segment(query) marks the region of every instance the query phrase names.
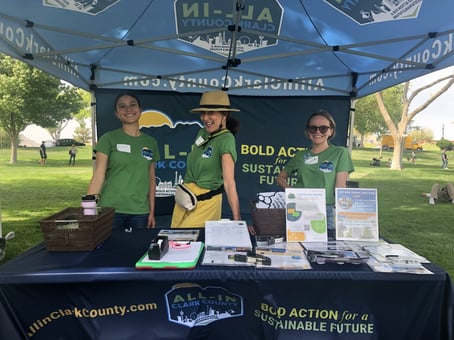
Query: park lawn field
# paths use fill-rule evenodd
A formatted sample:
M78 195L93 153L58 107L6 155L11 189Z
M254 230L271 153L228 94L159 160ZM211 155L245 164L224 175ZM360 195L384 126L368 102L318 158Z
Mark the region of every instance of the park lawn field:
M379 223L381 236L393 242L402 244L444 268L450 275L454 276L454 237L453 228L454 204L448 203L429 205L427 198L422 197L421 192L429 192L433 182L445 183L449 181L454 182L454 170L441 170L440 150L433 148L429 151L418 152L415 166L405 159L403 171L391 171L386 165L386 160L391 158L391 152L383 152L382 166L370 166L372 158L380 156L377 149L354 149L352 155L356 170L349 179L358 182L361 188L378 188ZM39 220L70 206L79 206L81 197L85 192L92 173L92 157L91 146L79 147L75 166L68 166L68 148L62 147L48 148L48 163L44 166L39 165L39 148L19 148L17 164L9 164L10 149L0 149L0 187L3 229L3 235L10 231L15 231L16 239L8 241L5 261L14 257L43 240Z

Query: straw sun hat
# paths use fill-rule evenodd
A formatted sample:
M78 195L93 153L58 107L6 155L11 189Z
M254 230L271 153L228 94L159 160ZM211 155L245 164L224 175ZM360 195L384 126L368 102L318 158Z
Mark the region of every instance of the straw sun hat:
M195 113L199 112L214 111L220 111L237 112L241 111L239 109L231 108L230 103L229 97L225 91L214 91L208 92L203 93L200 102L200 107L193 109L189 111Z

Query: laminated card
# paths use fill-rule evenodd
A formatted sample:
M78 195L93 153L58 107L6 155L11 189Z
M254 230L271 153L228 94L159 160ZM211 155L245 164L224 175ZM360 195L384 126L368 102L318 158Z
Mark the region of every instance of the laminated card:
M286 201L286 226L287 242L327 242L326 206L326 200L325 189L291 188L285 189Z
M377 190L373 188L336 188L336 240L343 240L368 241L378 241L379 237L378 219Z

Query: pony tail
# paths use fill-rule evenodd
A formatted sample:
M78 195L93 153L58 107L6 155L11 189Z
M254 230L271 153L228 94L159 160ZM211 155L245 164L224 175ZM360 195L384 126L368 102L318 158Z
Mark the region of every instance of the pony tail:
M226 119L226 128L234 135L239 131L240 125L239 121L235 118L234 118L229 115L228 115Z

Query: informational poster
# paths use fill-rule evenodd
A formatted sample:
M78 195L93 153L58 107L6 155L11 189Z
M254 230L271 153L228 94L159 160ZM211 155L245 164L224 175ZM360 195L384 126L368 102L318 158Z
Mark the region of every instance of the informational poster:
M336 188L336 240L378 241L379 237L378 218L377 190L372 188Z
M327 237L326 201L326 196L325 189L293 188L285 188L286 202L286 230L287 242L327 242Z

